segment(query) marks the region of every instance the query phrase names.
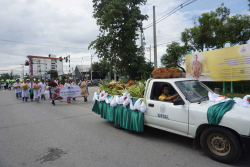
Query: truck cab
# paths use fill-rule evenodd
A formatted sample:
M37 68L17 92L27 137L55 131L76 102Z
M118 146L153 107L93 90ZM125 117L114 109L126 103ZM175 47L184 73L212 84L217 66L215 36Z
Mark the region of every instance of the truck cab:
M208 92L214 93L207 86L195 79L177 78L171 78L169 79L149 79L146 84L144 95L146 102L147 108L144 114L144 124L148 126L174 133L194 139L194 147L201 145L203 149L212 159L226 163L231 162L237 159L241 156L242 148L246 151L250 149L250 130L249 126L250 122L250 109L248 108L242 107L235 104L232 109L225 114L218 125L209 125L207 118L207 109L216 103L209 101ZM178 96L173 100L163 100L159 98L163 93L165 85L168 87L168 96Z

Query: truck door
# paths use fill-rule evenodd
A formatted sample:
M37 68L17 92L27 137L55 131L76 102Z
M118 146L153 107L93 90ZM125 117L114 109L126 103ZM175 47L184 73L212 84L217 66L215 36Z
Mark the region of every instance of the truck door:
M165 84L169 86L169 96L171 96L177 93L178 93L174 87L170 83L164 82L154 82L152 85L151 92L147 92L147 110L145 114L145 124L147 124L153 126L158 126L158 128L162 129L176 133L186 136L187 136L188 130L188 104L181 94L178 98L182 98L185 103L184 105L174 105L173 101L163 101L159 100L159 96L161 96L163 92L162 88Z

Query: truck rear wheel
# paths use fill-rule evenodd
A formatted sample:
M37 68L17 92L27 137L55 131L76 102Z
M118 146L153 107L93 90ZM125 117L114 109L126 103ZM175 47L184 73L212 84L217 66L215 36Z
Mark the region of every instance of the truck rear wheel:
M230 130L222 127L216 126L210 126L203 131L200 139L201 145L204 151L213 159L220 162L225 163L229 163L235 161L241 156L242 152L242 147L240 142L238 138L233 131Z

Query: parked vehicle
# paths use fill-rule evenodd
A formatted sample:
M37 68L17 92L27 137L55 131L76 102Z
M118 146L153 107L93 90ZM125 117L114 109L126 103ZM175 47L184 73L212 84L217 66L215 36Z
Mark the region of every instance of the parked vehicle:
M170 132L187 137L191 138L195 141L193 143L194 148L201 146L205 153L213 159L220 162L229 163L234 161L241 157L243 150L247 152L250 150L250 108L247 108L234 104L233 108L225 114L218 125L212 125L208 123L207 114L207 109L216 103L209 101L208 92L214 92L197 80L192 80L184 78L172 78L170 79L149 79L146 84L144 95L146 102L147 108L144 114L144 125ZM169 85L169 94L172 95L178 94L179 95L173 102L169 101L162 101L158 100L160 95L162 94L162 87L165 83ZM112 124L117 128L119 124Z

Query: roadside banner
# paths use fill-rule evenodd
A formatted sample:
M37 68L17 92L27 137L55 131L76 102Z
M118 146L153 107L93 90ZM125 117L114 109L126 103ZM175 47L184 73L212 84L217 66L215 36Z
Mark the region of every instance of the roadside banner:
M250 80L250 44L244 44L246 45L241 45L225 48L214 50L203 52L189 54L185 55L186 65L186 78L195 78L201 81L231 81Z
M81 88L78 86L73 86L69 87L62 87L52 88L51 91L51 95L52 99L63 99L79 97L88 97L88 91L86 87L82 88Z

